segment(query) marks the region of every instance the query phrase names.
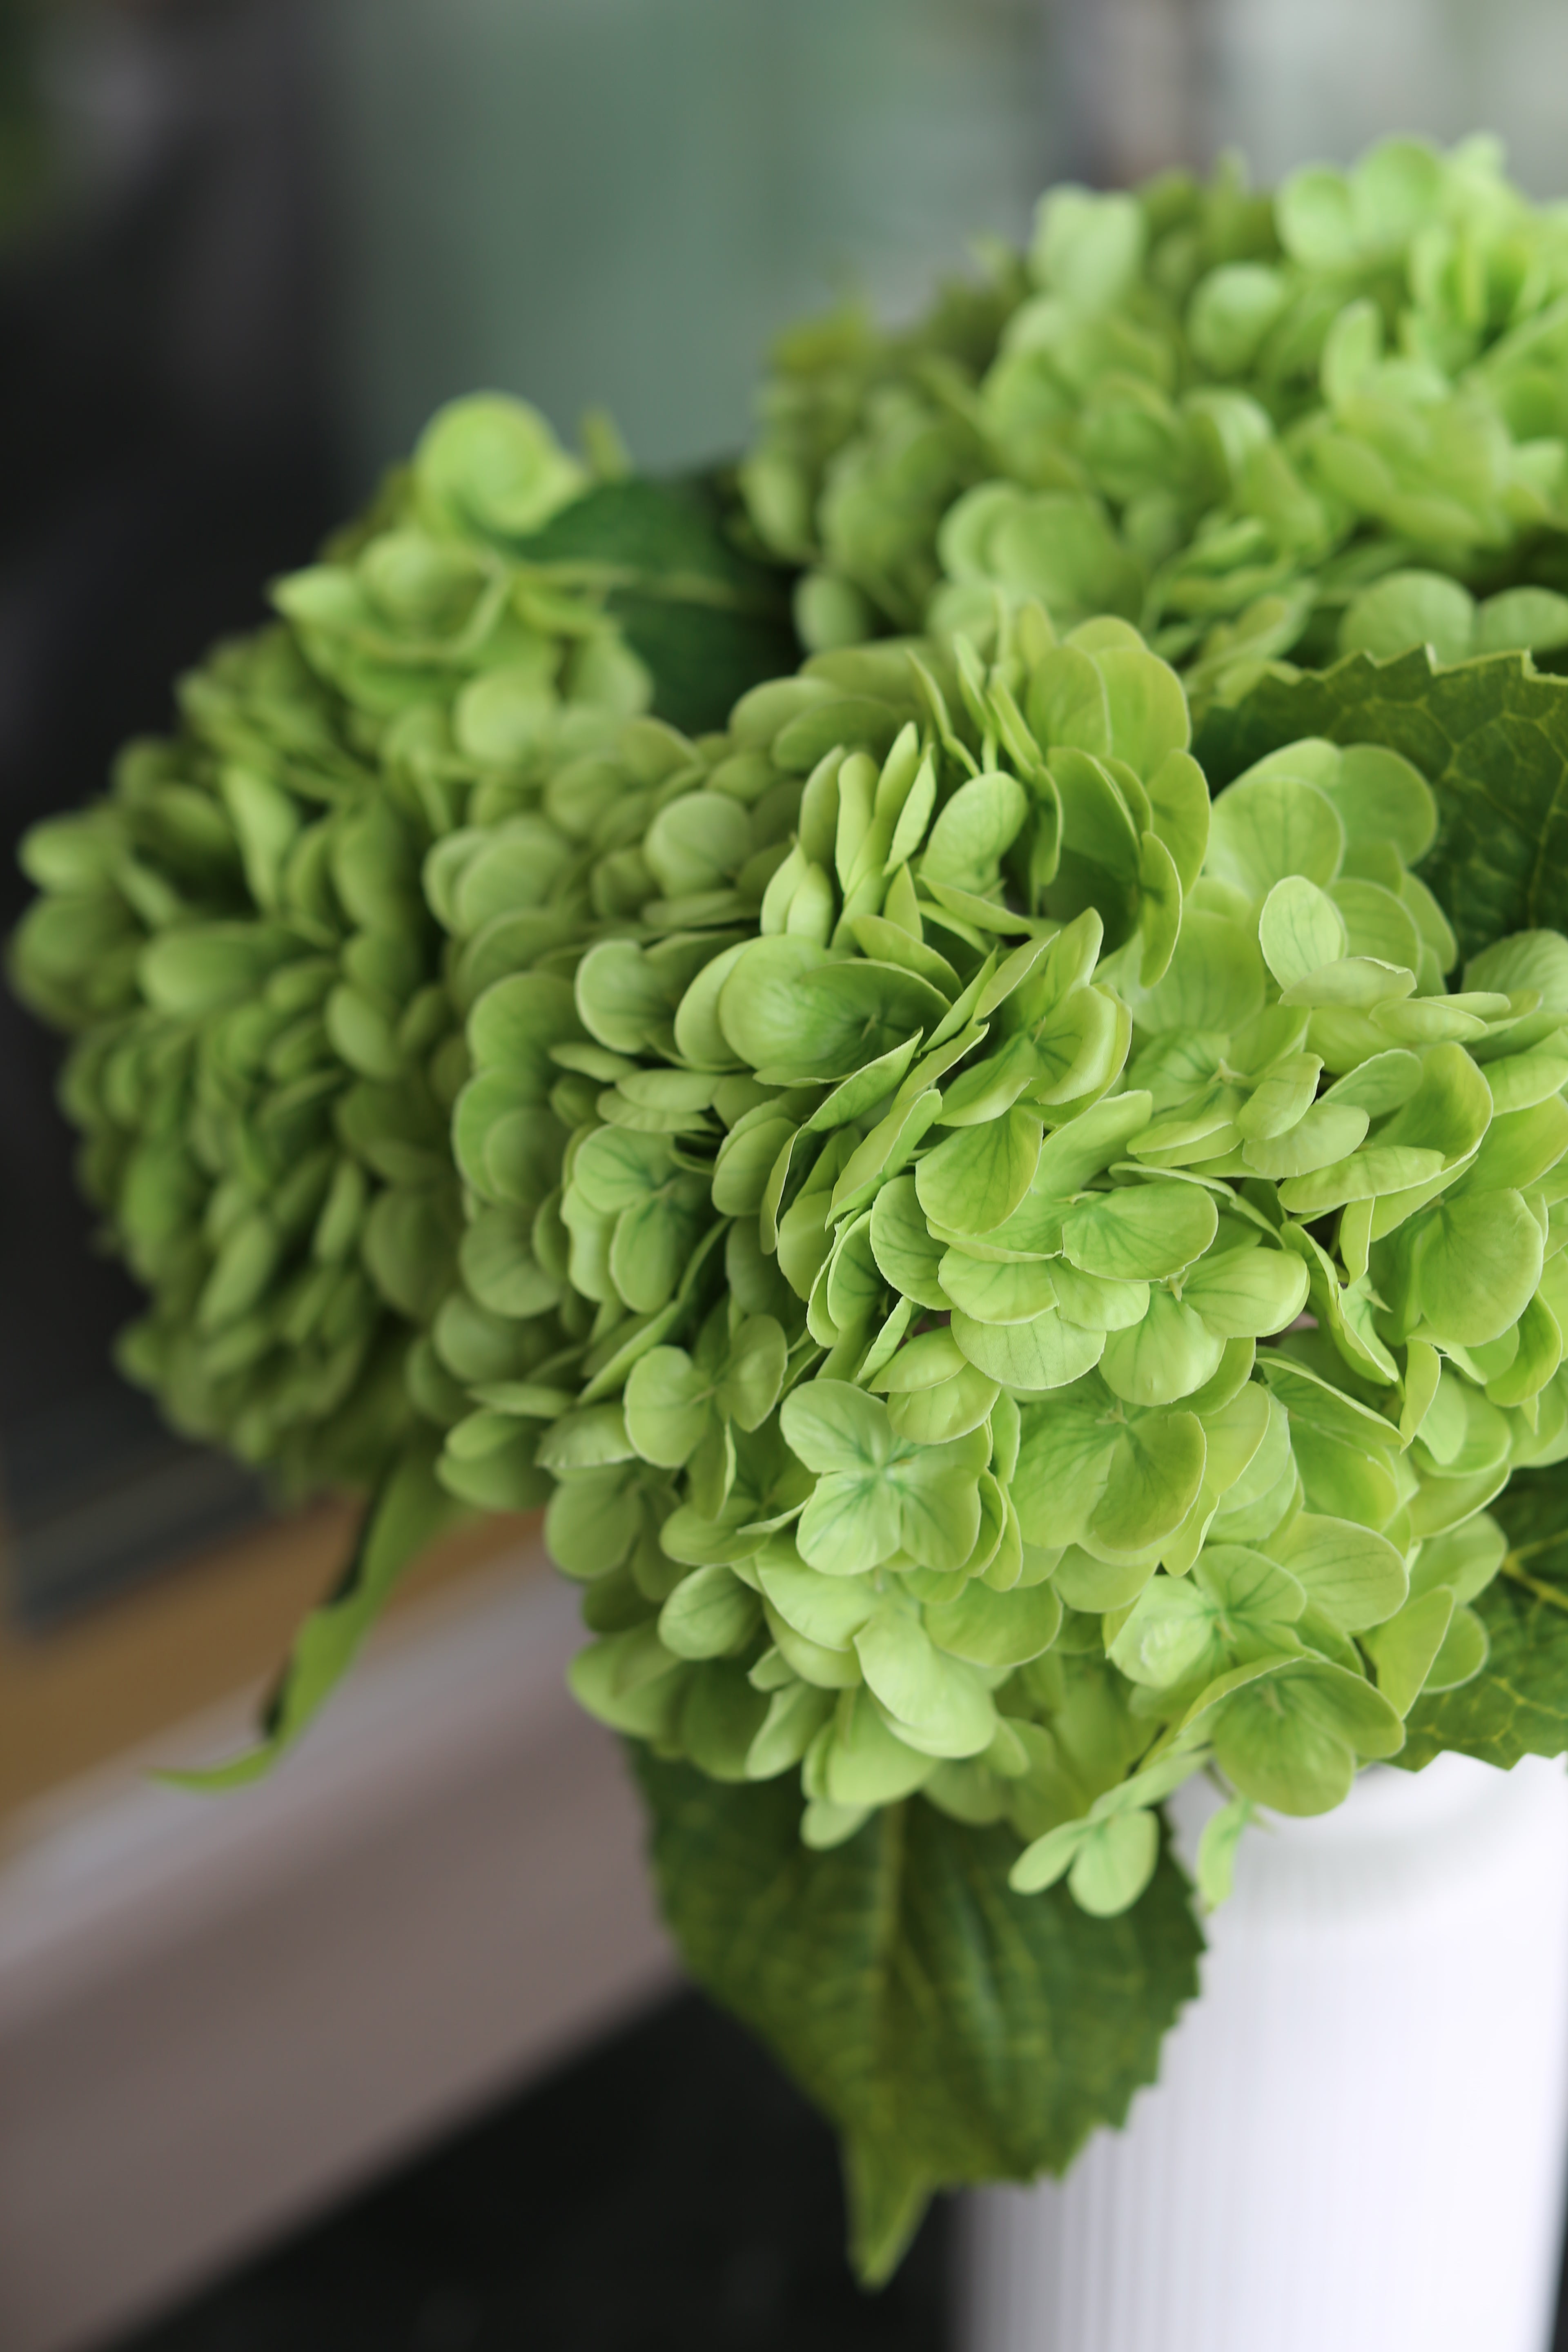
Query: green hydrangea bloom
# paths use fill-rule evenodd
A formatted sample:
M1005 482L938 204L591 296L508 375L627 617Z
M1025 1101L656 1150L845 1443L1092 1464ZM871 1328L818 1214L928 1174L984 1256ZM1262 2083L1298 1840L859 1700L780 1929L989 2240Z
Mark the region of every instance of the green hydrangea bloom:
M1023 607L995 641L839 652L744 698L727 735L692 743L636 721L611 750L561 770L543 803L580 842L586 942L497 983L476 1001L454 1134L468 1198L468 1301L510 1338L448 1435L441 1475L470 1500L517 1505L554 1483L545 1531L598 1636L573 1668L577 1696L612 1727L728 1782L799 1773L805 1842L829 1847L915 1790L962 1822L1011 1827L1021 1890L1058 1878L1100 1915L1133 1902L1156 1864L1156 1801L1202 1763L1224 1772L1237 1804L1312 1813L1342 1801L1361 1761L1398 1752L1411 1704L1479 1672L1487 1642L1472 1606L1505 1550L1487 1508L1515 1466L1568 1455L1568 1385L1552 1220L1568 1136L1568 941L1538 931L1488 950L1450 992L1455 941L1414 872L1436 827L1428 785L1391 751L1308 740L1272 753L1210 804L1178 679L1121 620L1089 622L1058 643L1043 610ZM434 853L431 894L447 909L479 835Z
M994 261L964 340L946 331L952 298L926 327L878 341L863 320L798 334L780 348L744 481L756 530L782 558L810 564L796 603L805 641L827 646L896 629L972 625L994 593L1044 600L1060 629L1100 613L1126 616L1203 691L1241 689L1262 662L1290 652L1309 665L1357 646L1385 654L1431 641L1442 656L1568 644L1563 295L1568 289L1568 213L1532 205L1504 179L1496 142L1471 139L1446 155L1411 140L1384 142L1348 172L1319 166L1295 173L1272 197L1252 194L1231 161L1206 185L1173 174L1130 194L1058 188L1043 198L1028 254Z
M448 989L419 878L425 851L467 815L524 808L537 795L546 762L589 745L648 700L650 678L594 593L514 551L588 484L538 416L517 403L488 398L454 404L431 424L410 467L321 562L277 585L281 623L224 648L182 686L180 733L127 750L102 804L33 829L22 856L43 894L20 927L13 961L21 989L47 1017L80 1035L64 1076L64 1102L84 1134L83 1175L115 1244L153 1300L121 1348L124 1369L157 1392L176 1426L277 1469L291 1488L374 1479L415 1425L404 1379L405 1348L446 1293L463 1226L447 1139L450 1105L467 1073L460 992Z

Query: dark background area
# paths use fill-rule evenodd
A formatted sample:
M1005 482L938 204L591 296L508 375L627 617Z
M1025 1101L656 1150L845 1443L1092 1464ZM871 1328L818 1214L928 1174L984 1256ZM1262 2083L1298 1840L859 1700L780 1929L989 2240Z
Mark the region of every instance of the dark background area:
M96 796L121 740L169 724L172 680L216 637L262 619L266 580L299 561L333 520L339 496L321 356L308 105L290 0L247 10L174 10L144 22L59 24L47 50L34 12L9 0L12 121L37 90L32 176L13 175L10 233L0 248L0 431L12 460L0 473L0 920L8 933L27 898L14 847L29 823ZM0 1460L10 1532L11 1600L25 1622L47 1622L106 1587L165 1564L258 1511L259 1490L231 1465L169 1438L150 1402L118 1379L109 1357L112 1336L136 1308L133 1285L99 1248L71 1177L72 1140L51 1099L61 1048L6 992L0 992Z
M118 2352L947 2352L951 2207L937 2203L895 2280L876 2297L858 2291L842 2255L842 2204L833 2137L744 2033L696 1994L671 2002L536 2089L118 2347Z

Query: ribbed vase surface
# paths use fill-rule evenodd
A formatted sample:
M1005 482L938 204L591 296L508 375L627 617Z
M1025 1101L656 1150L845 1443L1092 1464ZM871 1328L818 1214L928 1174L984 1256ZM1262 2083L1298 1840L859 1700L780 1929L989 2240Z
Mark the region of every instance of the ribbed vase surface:
M1568 2137L1568 1779L1562 1766L1529 1758L1510 1774L1447 1754L1417 1777L1384 1768L1363 1777L1340 1812L1248 1830L1238 1851L1235 1895L1209 1921L1203 1991L1166 2041L1160 2083L1136 2097L1126 2131L1097 2134L1065 2182L980 2192L965 2207L959 2339L963 2352L1548 2352L1557 2279ZM1212 1796L1200 1787L1177 1797L1178 1844L1189 1858Z

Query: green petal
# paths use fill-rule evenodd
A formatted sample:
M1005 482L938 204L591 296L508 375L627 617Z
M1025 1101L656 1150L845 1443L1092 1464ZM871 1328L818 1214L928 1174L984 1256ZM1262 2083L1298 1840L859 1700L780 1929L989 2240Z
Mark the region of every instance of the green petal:
M1218 1217L1211 1196L1194 1186L1154 1182L1093 1195L1072 1208L1062 1226L1062 1250L1070 1263L1089 1274L1122 1280L1154 1280L1178 1272L1201 1255L1214 1238Z
M1152 1294L1148 1314L1136 1327L1110 1335L1100 1360L1102 1374L1109 1386L1128 1402L1147 1407L1170 1403L1194 1391L1215 1372L1223 1354L1224 1341L1194 1309L1178 1301L1167 1291L1156 1288Z
M981 1754L990 1744L996 1731L996 1713L984 1683L964 1662L936 1648L915 1614L891 1601L883 1602L854 1638L868 1685L899 1724L914 1735L925 1753L958 1758Z
M1071 1326L1053 1311L1026 1323L999 1326L978 1323L955 1309L952 1324L954 1338L970 1363L989 1378L1008 1388L1037 1394L1071 1384L1099 1362L1106 1346L1105 1334Z
M1028 1192L1039 1161L1043 1132L1041 1120L1016 1108L982 1126L962 1129L928 1152L918 1164L915 1181L921 1206L930 1217L959 1233L984 1234L1003 1223Z
M1540 1280L1542 1245L1540 1229L1520 1192L1505 1191L1440 1202L1423 1218L1414 1246L1414 1279L1421 1313L1442 1341L1468 1346L1489 1341L1518 1320Z

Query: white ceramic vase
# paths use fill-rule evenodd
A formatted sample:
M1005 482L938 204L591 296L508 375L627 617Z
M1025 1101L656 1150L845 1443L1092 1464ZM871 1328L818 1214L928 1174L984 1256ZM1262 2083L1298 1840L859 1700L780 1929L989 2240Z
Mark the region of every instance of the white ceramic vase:
M1549 2352L1558 2273L1568 2135L1568 1781L1562 1766L1529 1758L1510 1774L1446 1755L1418 1776L1375 1769L1333 1815L1250 1829L1238 1851L1235 1895L1208 1922L1203 1998L1187 2008L1165 2044L1159 2084L1136 2097L1125 2132L1098 2133L1064 2182L980 2192L964 2208L959 2341L964 2352ZM1211 1796L1199 1787L1177 1796L1177 1843L1189 1858Z

